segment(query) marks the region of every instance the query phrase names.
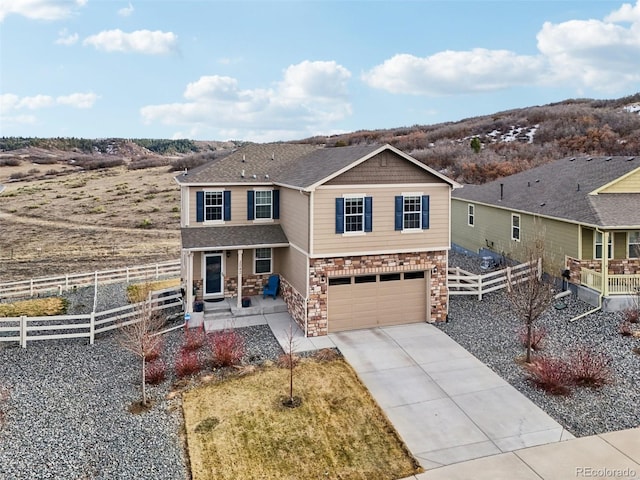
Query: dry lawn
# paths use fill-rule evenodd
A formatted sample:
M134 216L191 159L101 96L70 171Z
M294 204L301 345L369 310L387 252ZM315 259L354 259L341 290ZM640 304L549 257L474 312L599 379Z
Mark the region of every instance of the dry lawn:
M179 233L179 189L173 178L176 172L168 172L167 166L140 170L127 170L125 166L93 171L75 171L30 181L7 183L6 176L9 167L1 167L0 180L6 188L0 197L0 282L36 277L97 270L179 259L180 238ZM31 168L32 164L13 168Z
M32 317L41 316L62 315L66 313L67 305L66 301L59 297L51 297L53 298L35 299L19 301L12 303L4 303L0 304L0 317L11 317L28 316Z
M200 387L184 394L183 403L186 431L193 480L228 480L247 479L302 480L307 479L378 480L402 478L422 471L386 418L348 364L342 360L319 362L307 360L300 363L294 372L294 395L302 398L302 405L294 409L282 407L282 399L288 395L289 370L275 367L262 369L246 376Z

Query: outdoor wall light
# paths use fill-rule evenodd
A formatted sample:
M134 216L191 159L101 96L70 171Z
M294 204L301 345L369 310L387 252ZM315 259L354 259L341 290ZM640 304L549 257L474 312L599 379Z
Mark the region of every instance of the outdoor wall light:
M226 252L226 257L229 258L230 258L231 254L231 252L232 251L228 250Z

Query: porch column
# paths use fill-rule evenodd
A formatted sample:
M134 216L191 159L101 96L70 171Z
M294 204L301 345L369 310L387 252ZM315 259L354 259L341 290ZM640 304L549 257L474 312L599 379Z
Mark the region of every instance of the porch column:
M191 313L193 310L193 304L194 300L193 295L193 252L189 251L187 254L186 263L186 278L185 280L186 284L185 288L186 290L186 301L185 312Z
M607 297L609 292L608 277L609 279L608 271L608 267L609 237L610 233L607 231L603 231L602 261L602 296ZM613 245L612 247L612 256L613 254Z
M242 268L243 250L239 249L237 252L237 257L238 255L237 262L238 266L237 271L237 308L242 308Z

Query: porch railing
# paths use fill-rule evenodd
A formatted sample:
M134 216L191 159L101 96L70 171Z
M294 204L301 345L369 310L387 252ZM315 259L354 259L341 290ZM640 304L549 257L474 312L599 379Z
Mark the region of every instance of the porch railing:
M607 292L611 295L631 295L640 292L640 274L611 274L607 276ZM603 277L602 273L591 269L581 268L580 273L581 284L599 292L603 292Z

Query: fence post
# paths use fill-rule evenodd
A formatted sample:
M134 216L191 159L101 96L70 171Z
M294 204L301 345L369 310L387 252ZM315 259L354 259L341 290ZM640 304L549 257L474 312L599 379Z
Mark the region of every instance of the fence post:
M26 348L27 344L27 331L26 329L27 317L23 315L23 316L20 317L20 343L22 348Z
M128 284L130 280L129 273L129 267L127 267L126 270L126 283Z
M155 279L158 280L159 278L159 267L157 263L155 266L156 276L155 274Z
M30 279L30 297L33 297L34 293L34 290L33 279Z
M95 312L91 312L90 317L90 328L89 326L90 345L94 345L95 331Z
M538 280L541 280L542 276L542 257L540 257L537 262L537 276Z
M511 292L512 277L511 276L511 268L509 265L506 269L507 285L507 292Z
M65 276L65 291L68 291L69 289L69 276L67 273Z
M482 275L480 275L479 274L477 283L478 293L478 300L482 301L482 287L483 287L482 283L483 279Z

